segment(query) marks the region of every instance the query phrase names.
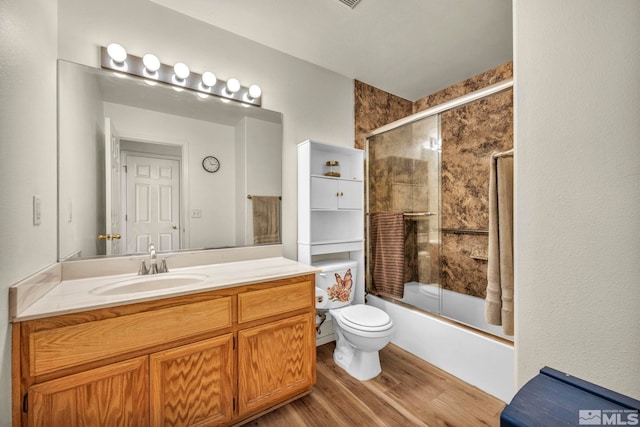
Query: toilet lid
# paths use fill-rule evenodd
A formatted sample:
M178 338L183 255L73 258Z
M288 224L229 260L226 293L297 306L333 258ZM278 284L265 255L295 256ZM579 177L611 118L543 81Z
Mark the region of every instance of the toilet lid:
M347 306L341 310L341 319L347 324L357 329L368 330L382 330L390 328L392 324L391 320L387 313L375 307L362 304L356 304L358 305Z

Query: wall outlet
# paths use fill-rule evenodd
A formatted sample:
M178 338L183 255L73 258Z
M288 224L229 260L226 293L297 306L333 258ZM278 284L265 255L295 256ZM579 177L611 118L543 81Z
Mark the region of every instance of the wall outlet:
M192 209L191 212L191 218L201 218L202 213L201 210L202 209Z
M34 194L33 199L33 225L40 225L41 223L41 200L39 196Z

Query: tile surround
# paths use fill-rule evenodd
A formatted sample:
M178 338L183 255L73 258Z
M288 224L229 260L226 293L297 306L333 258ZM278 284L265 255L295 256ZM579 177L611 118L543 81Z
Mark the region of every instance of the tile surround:
M354 89L354 110L355 148L365 149L366 136L370 131L389 123L412 114L413 110L413 102L391 94L362 82L355 80Z

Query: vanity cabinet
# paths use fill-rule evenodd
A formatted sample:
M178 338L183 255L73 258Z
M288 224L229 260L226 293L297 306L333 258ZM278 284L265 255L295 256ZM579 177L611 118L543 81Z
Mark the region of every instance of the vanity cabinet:
M303 315L240 331L238 336L239 392L239 407L240 415L252 413L259 409L271 406L309 388L315 381L315 371L306 361L314 356L310 353L315 353L315 318ZM314 334L308 334L311 329Z
M315 275L305 275L296 277L138 303L15 323L13 327L13 426L46 426L186 426L229 425L248 421L281 404L307 394L315 382Z
M230 422L233 417L234 381L233 346L233 334L226 334L222 336L152 354L150 358L150 385L149 389L151 426L206 425L220 425Z
M144 398L147 394L148 380L148 357L141 357L63 377L33 385L28 390L28 418L29 427L52 426L115 426L119 425L138 426L147 426L149 409Z

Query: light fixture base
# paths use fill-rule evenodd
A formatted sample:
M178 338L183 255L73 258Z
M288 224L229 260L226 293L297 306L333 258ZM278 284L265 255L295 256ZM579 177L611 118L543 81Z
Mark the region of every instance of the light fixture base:
M159 68L155 76L151 76L145 69L142 57L128 54L125 61L126 67L120 65L114 64L109 55L106 47L101 47L101 67L107 69L122 73L133 75L149 80L153 80L165 83L170 85L188 89L200 93L211 95L238 102L255 106L261 106L262 96L253 98L248 96L249 92L249 87L241 86L239 90L229 94L225 89L227 85L226 81L218 79L213 87L205 87L200 84L202 81L202 75L198 73L192 72L178 84L173 81L174 73L174 67L161 63Z

